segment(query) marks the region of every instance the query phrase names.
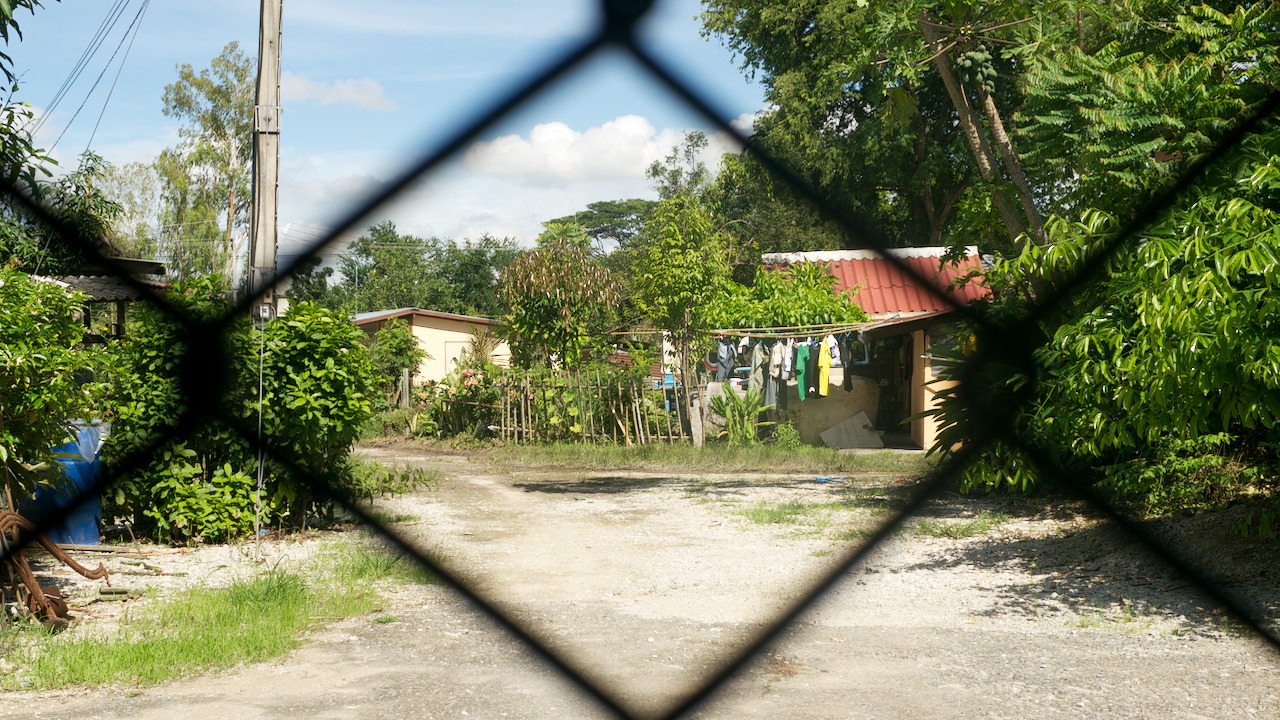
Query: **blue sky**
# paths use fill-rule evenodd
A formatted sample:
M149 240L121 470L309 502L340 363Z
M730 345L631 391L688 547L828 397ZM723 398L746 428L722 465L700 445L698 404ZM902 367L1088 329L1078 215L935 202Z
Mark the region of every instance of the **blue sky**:
M596 28L599 4L593 0L444 2L287 0L284 7L281 197L282 254L324 231L326 223L489 105L497 94L516 85ZM642 174L645 166L664 155L686 130L709 126L660 89L625 56L611 52L513 116L382 214L408 233L461 239L487 233L532 242L543 220L572 213L597 200L654 196ZM162 148L178 143L176 122L162 114L161 93L182 62L201 70L232 40L256 56L259 4L254 0L157 0L149 5L91 147L111 162L150 161ZM641 35L645 42L668 58L726 115L746 124L763 106L762 88L745 80L728 50L699 36L698 3L692 0L658 1ZM25 40L8 48L22 82L19 97L42 113L112 6L108 0L61 0L19 19ZM120 21L67 96L52 113L36 138L46 148L66 129L53 154L66 166L85 148L121 59L106 63L144 0L117 0L128 3ZM104 67L102 80L73 122L71 117ZM714 138L709 160L732 148L725 138Z

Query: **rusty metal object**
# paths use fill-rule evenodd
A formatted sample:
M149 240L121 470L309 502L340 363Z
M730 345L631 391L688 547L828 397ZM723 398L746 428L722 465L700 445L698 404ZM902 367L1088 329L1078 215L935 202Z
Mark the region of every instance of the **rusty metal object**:
M14 582L15 590L21 591L17 586L19 582L28 594L25 603L31 611L41 617L45 623L64 626L67 615L67 606L56 586L40 588L22 550L23 533L34 533L35 525L16 512L0 509L0 538L9 554L4 560L11 577L16 572L18 582ZM43 534L35 534L33 539L58 560L88 579L104 579L110 584L108 572L102 563L94 570L83 567ZM51 588L56 594L45 592Z

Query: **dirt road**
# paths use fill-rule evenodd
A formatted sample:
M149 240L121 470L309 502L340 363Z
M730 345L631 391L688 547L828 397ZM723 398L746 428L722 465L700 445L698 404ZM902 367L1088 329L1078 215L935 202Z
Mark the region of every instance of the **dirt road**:
M693 714L704 718L1272 718L1280 716L1280 655L1239 634L1178 579L1138 552L1122 537L1070 512L1012 513L968 499L947 498L850 574L765 653ZM439 489L380 503L380 510L403 519L399 527L612 693L624 707L656 715L689 692L775 613L803 595L809 581L894 507L911 482L884 478L712 476L495 470L460 458L416 458L387 449L370 451L386 462L425 462L449 477ZM338 623L316 634L311 644L279 661L149 689L0 695L0 717L115 718L581 718L609 716L550 669L547 664L442 586L395 589L389 606L373 616ZM1277 579L1273 550L1224 540L1220 556L1237 582L1274 610Z

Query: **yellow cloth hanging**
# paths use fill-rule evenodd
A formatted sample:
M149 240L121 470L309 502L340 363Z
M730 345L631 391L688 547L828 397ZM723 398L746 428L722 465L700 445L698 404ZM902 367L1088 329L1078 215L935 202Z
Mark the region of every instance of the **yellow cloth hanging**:
M818 395L824 397L829 395L829 372L832 365L832 358L829 346L826 342L819 342L818 370L817 387Z

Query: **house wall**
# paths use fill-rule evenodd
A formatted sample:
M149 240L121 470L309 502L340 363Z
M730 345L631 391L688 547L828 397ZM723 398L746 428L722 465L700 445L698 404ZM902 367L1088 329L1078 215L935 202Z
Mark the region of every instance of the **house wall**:
M422 315L413 315L402 318L411 323L411 330L419 345L430 357L422 361L414 378L415 383L441 380L455 366L454 362L463 352L471 338L470 327L466 322ZM510 365L510 348L504 340L498 345L493 354L492 361L499 365ZM371 337L383 326L386 320L378 320L361 326Z
M912 354L912 391L911 412L915 414L936 408L938 404L936 396L937 391L953 387L957 384L955 381L945 380L934 383L933 368L930 359L931 344L929 332L923 329L912 332L912 346L914 350ZM936 439L940 423L934 417L914 419L911 424L911 440L927 450L932 447Z

